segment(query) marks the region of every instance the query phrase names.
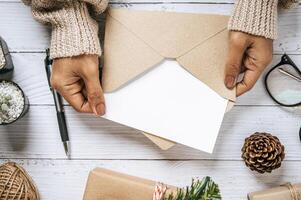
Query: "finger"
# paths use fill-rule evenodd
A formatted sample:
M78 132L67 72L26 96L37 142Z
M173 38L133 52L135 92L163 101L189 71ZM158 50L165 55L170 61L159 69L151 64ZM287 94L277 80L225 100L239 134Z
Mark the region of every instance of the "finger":
M87 91L85 87L84 87L83 86L82 93L86 100L87 98L88 100Z
M259 70L246 70L242 81L237 84L236 95L239 96L240 96L250 90L255 85L261 74L261 71Z
M51 84L52 88L58 92L58 93L64 97L64 98L76 111L80 112L91 113L92 111L86 99L81 93L81 91L83 87L83 83L81 81L73 80L75 81L71 84L65 84L60 80L63 79L59 76L52 74L51 79Z
M244 55L246 48L247 50L247 45L243 42L244 43L234 42L230 42L226 64L225 73L225 79L224 81L227 88L232 89L234 88L236 84L236 80L239 74L240 74L242 62Z
M86 91L88 99L89 104L91 108L95 114L100 116L105 114L105 103L102 89L100 83L99 76L99 72L97 69L97 72L92 73L88 73L91 75L85 76L83 77L85 84Z
M82 94L80 89L77 91L71 91L66 89L62 89L58 88L57 90L65 99L76 111L86 113L92 113L92 109L91 109L87 100Z

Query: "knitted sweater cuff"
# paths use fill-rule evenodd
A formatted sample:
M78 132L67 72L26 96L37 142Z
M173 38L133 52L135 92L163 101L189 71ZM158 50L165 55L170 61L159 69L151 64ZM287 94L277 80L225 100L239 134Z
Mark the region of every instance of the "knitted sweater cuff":
M52 26L52 32L50 50L50 56L52 59L57 58L78 56L84 54L92 54L101 55L101 49L98 36L98 25L96 21L90 16L86 3L77 2L73 2L68 5L60 9L48 12L42 12L35 10L33 12L34 17L38 20L44 23L50 23Z
M277 39L277 10L278 0L238 0L235 5L235 8L228 25L228 30L240 31L254 35L260 36L271 39Z

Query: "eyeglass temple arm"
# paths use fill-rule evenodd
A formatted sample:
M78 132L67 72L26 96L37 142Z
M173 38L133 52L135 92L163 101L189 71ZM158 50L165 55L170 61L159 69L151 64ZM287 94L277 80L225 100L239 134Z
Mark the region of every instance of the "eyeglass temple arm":
M284 68L280 68L278 69L279 71L280 72L285 75L290 77L300 82L301 82L301 78L298 77L283 69Z

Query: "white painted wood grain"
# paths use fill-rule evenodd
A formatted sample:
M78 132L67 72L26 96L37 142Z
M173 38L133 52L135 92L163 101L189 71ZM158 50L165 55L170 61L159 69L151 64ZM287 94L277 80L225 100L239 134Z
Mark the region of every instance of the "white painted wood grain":
M67 200L78 200L82 199L87 178L89 171L96 167L101 167L133 175L182 187L190 184L192 178L210 176L219 184L221 191L224 200L245 200L247 192L255 191L279 185L288 182L300 182L301 178L300 169L300 162L288 161L284 162L282 168L271 174L260 175L252 172L244 166L244 163L239 161L148 161L122 161L100 160L79 160L75 161L59 160L14 160L23 166L34 179L39 189L42 200L56 200L60 199ZM3 159L0 163L5 161Z
M270 132L279 137L286 147L288 160L301 160L301 145L298 137L298 133L301 123L301 113L291 113L283 110L279 107L237 106L226 117L222 126L213 155L206 154L182 145L178 145L167 151L162 151L145 137L137 131L88 114L81 114L77 113L70 107L66 107L66 114L70 138L72 145L72 157L75 159L186 159L219 159L240 160L240 150L246 137L257 131L261 131ZM55 113L55 108L52 106L32 106L28 115L23 119L11 126L4 127L0 127L0 158L65 158L63 148L60 140Z
M24 91L29 100L30 104L35 105L54 105L53 98L51 92L49 88L45 69L44 64L44 59L46 55L45 53L37 53L33 54L29 53L21 53L23 54L16 53L11 54L15 69L13 75L13 79Z
M82 199L86 179L89 171L93 168L99 166L179 186L188 185L192 177L212 176L220 186L224 200L245 199L248 192L289 182L300 182L301 147L298 135L301 118L301 111L293 113L274 105L264 91L261 79L252 91L238 100L238 105L226 117L213 155L206 155L190 148L178 145L168 151L162 151L137 131L122 126L90 115L77 113L70 107L66 107L66 113L72 148L73 161L65 160L64 152L60 140L52 99L47 84L43 63L44 56L42 52L49 45L50 29L43 26L33 20L29 9L21 4L19 0L0 0L0 35L6 39L13 54L13 59L16 69L14 79L24 89L30 100L31 104L30 111L27 116L12 126L0 127L0 163L5 162L7 158L14 160L23 165L34 178L42 195L42 199L57 200L57 199L72 200ZM240 151L244 138L256 131L264 131L271 132L279 137L286 148L286 158L281 169L270 175L260 175L250 172L244 165L240 158ZM234 0L143 0L111 0L112 6L133 9L160 10L188 12L201 12L223 14L230 14ZM301 31L301 6L280 15L280 38L275 44L275 53L279 54L285 51L291 54L301 54L300 45ZM301 55L296 55L291 58L301 67ZM277 63L281 57L275 56L273 63Z
M30 9L18 2L13 2L9 3L5 2L0 2L0 35L4 37L7 41L11 51L21 52L43 51L48 46L49 42L50 30L34 21L31 17ZM279 29L279 39L275 43L275 53L281 53L285 50L287 53L300 54L301 22L301 5L298 8L290 10L281 14L280 16ZM233 4L199 4L183 3L179 4L175 3L165 4L146 4L140 3L138 4L113 4L112 7L121 7L131 9L158 10L188 12L201 13L230 14L233 7Z

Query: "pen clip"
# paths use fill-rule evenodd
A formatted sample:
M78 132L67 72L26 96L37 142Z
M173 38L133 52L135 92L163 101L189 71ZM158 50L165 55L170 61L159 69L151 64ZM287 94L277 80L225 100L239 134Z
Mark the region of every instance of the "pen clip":
M49 49L46 49L46 57L44 61L46 73L49 86L49 87L52 92L51 82L50 84L51 72L52 59L51 61L50 56Z
M48 47L46 50L46 57L44 61L45 61L45 65L52 65L52 60L50 58L50 51Z

